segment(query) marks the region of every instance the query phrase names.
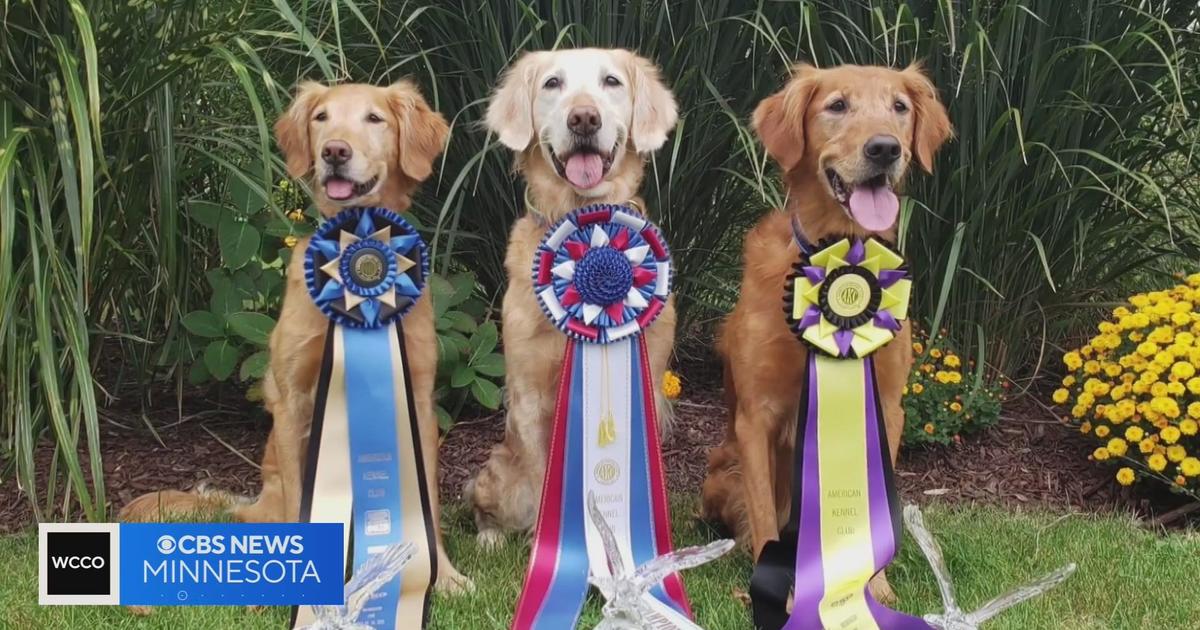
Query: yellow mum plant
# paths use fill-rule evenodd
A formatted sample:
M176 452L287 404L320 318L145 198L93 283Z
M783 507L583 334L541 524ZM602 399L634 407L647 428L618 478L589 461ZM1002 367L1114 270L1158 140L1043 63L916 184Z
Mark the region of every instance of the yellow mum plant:
M1152 478L1200 500L1200 435L1200 316L1200 272L1170 289L1137 294L1111 312L1111 318L1098 324L1098 334L1082 347L1068 352L1062 357L1066 372L1061 386L1051 394L1052 401L1067 413L1066 418L1098 443L1090 459L1117 465L1116 481L1128 486L1143 478Z
M932 338L920 331L914 331L913 351L915 359L908 385L904 389L904 406L906 417L903 439L906 444L946 444L960 440L960 436L994 424L998 418L1003 395L1000 389L977 377L973 364L964 364L963 359L950 347L942 334Z

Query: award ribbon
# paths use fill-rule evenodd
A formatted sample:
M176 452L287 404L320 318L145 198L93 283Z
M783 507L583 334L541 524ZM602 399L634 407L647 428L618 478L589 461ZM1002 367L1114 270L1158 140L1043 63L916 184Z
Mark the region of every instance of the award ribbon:
M330 319L318 385L306 462L300 518L306 522L344 522L344 555L351 576L373 556L401 542L415 545L415 556L398 575L373 592L358 621L379 628L413 629L425 626L432 583L436 580L436 534L406 356L402 318L420 297L429 268L425 245L415 230L395 212L378 208L353 208L323 222L304 253L307 287L318 308ZM311 607L301 605L293 613L293 627L304 627L316 619Z
M665 479L658 440L654 390L643 332L663 310L670 291L671 271L669 253L659 230L627 206L600 204L575 210L549 229L533 261L533 288L546 315L568 338L561 374L542 497L528 571L512 624L514 630L575 628L589 587L589 576L612 577L600 532L587 516L586 497L593 492L605 519L612 526L626 566L636 566L672 550ZM647 593L644 601L657 615L681 628L693 628L689 603L678 574L673 573Z
M902 257L876 238L826 240L817 249L798 239L803 256L787 280L785 309L791 330L810 348L797 422L791 516L777 540L764 545L751 580L754 623L759 630L808 630L820 628L844 630L927 630L930 626L920 619L891 610L872 598L867 583L893 560L902 531L899 502L895 490L872 354L893 339L907 313L911 283ZM792 591L794 601L790 615L786 604Z

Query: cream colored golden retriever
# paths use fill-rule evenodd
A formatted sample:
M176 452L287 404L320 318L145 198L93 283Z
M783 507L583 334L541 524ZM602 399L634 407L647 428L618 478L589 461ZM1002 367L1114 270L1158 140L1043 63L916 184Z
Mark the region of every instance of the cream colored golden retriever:
M736 307L725 323L717 347L724 358L729 420L725 441L711 452L703 494L703 516L724 523L758 555L765 543L776 538L790 511L794 432L807 349L794 338L781 311L785 279L800 254L792 232L793 217L810 243L835 234L878 235L894 242L900 203L895 192L913 161L930 172L935 151L952 135L952 128L934 87L915 65L901 71L879 67L845 66L822 70L800 64L784 89L762 101L753 115L753 125L768 153L781 166L787 191L787 207L764 218L745 238L743 287ZM894 341L877 352L875 362L892 459L894 464L904 423L901 395L912 361L910 326L906 322ZM871 588L878 598L893 598L882 572Z
M479 541L488 546L502 541L502 530L528 530L537 518L565 337L545 318L534 296L530 271L535 251L548 227L573 209L596 203L635 203L639 209L645 207L637 194L643 176L645 155L661 147L678 118L674 99L651 62L626 50L583 49L526 53L507 71L489 105L486 124L516 155L516 168L527 181L527 212L513 225L506 256L509 284L503 300L503 337L506 363L507 421L505 440L494 448L485 466L464 491L474 507ZM646 334L660 420L667 418L669 410L658 385L673 347L676 314L671 302Z
M415 86L405 81L386 87L352 84L329 87L313 82L302 83L288 111L276 122L275 131L291 177L309 177L318 209L327 218L350 206L379 206L402 212L411 206L410 196L420 182L431 176L434 161L442 150L450 129L442 115L431 110ZM169 490L142 495L124 508L120 515L123 520L157 520L169 515L190 516L226 509L240 521L259 522L295 521L299 516L301 477L313 412L315 390L329 322L314 304L306 288L302 254L309 243L306 237L296 245L287 270L287 282L281 316L269 340L270 366L264 381L265 402L275 421L262 460L263 491L254 502L217 491L184 492ZM427 291L404 319L405 338L426 471L436 521L440 512L437 489L438 433L433 397L437 355L432 307ZM445 552L438 529L438 589L454 591L470 584L454 569Z

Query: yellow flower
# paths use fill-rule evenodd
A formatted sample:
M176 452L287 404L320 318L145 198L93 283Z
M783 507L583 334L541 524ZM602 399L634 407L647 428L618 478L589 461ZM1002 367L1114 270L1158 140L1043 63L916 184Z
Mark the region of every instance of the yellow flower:
M1068 375L1063 378L1062 383L1063 387L1071 387L1076 383L1076 379L1074 375Z
M951 403L949 407L952 412L957 413L961 412L963 408L962 404L956 401L956 402Z
M1200 395L1200 377L1195 377L1188 380L1186 384L1187 390L1193 394Z
M932 358L936 359L940 359L943 355L942 351L937 348L932 348L929 353Z
M1093 451L1093 458L1098 461L1104 461L1109 459L1110 453L1105 447L1099 447Z
M956 368L960 367L961 363L960 358L953 354L948 354L944 359L944 364L948 367L952 368Z
M1183 435L1192 436L1196 435L1198 428L1200 428L1195 420L1189 418L1181 421L1178 426L1180 431ZM1192 403L1192 405L1196 405L1200 403Z
M1065 366L1071 370L1078 370L1083 364L1082 360L1077 352L1069 352L1064 355L1063 360Z
M1092 426L1090 422L1084 421L1080 426L1080 432L1086 434L1092 430Z
M1131 426L1126 429L1124 434L1126 439L1131 442L1140 442L1144 436L1144 430L1137 426Z
M1169 446L1166 450L1166 454L1169 461L1176 463L1183 461L1187 456L1186 449L1180 445L1176 444Z
M1101 424L1101 425L1095 427L1094 432L1096 436L1100 438L1104 438L1108 436L1110 432L1110 428L1106 425Z
M1166 468L1167 462L1166 458L1160 454L1156 453L1147 458L1147 464L1150 469L1156 472L1161 472Z
M1100 365L1098 361L1094 360L1089 360L1085 362L1083 368L1085 373L1090 374L1095 374L1100 372Z
M962 378L961 373L957 372L948 372L948 381L953 384L957 384L961 382Z
M918 342L914 342L912 345L914 351L917 355L924 353L924 347L922 343Z
M1163 441L1168 444L1174 444L1179 440L1181 433L1180 429L1174 426L1167 426L1160 431L1160 435Z
M301 222L305 220L305 216L302 210L296 209L287 214L287 217L294 222Z
M295 247L299 240L296 236L292 235L288 235L284 237L284 243L286 247L291 248Z
M1180 465L1180 470L1186 477L1194 477L1200 475L1200 460L1195 457L1187 457Z
M1155 356L1158 351L1158 345L1151 341L1145 341L1137 346L1137 353L1147 358Z
M1060 404L1066 403L1070 395L1068 390L1064 388L1060 388L1053 393L1052 398L1055 403Z
M1155 443L1153 439L1149 438L1145 438L1139 442L1139 449L1140 453L1144 454L1148 454L1153 452L1155 448Z
M1114 438L1109 440L1106 446L1108 451L1115 456L1122 456L1126 454L1128 447L1128 445L1124 439L1120 438Z
M672 400L676 399L680 396L682 389L681 384L681 380L677 374L671 370L667 370L663 376L662 387L663 393L667 398Z
M911 389L914 394L921 394L924 390L924 384L918 383L913 384Z
M926 433L932 435L934 432L935 428L933 424L931 423L926 423L923 428Z
M1121 467L1116 474L1116 479L1122 486L1130 486L1135 480L1135 475L1133 470L1128 467Z

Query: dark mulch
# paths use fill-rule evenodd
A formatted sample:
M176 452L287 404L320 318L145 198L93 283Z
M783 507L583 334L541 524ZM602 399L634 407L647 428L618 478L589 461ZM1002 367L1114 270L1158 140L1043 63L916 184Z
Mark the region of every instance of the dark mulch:
M1092 446L1033 403L1009 403L998 426L949 448L907 449L901 454L897 479L902 495L909 501L937 500L1094 511L1121 508L1147 513L1179 504L1155 495L1128 493L1112 482L1112 468L1092 465L1086 458ZM258 468L238 455L258 463L270 424L261 409L227 394L214 406L207 397L186 398L184 422L172 408L149 414L164 439L161 445L146 429L139 412L109 409L103 430L104 464L110 503L115 509L142 493L164 488L190 488L201 482L248 495L256 493L260 480ZM675 429L664 445L669 487L675 492L695 493L704 477L707 451L723 438L727 411L718 388L705 383L686 383L687 397L677 403ZM490 447L503 438L503 415L491 414L459 422L445 437L441 449L440 489L445 500L459 499L464 482L486 461ZM19 530L33 521L33 513L11 479L0 480L0 532ZM47 441L36 454L43 485L54 446Z

